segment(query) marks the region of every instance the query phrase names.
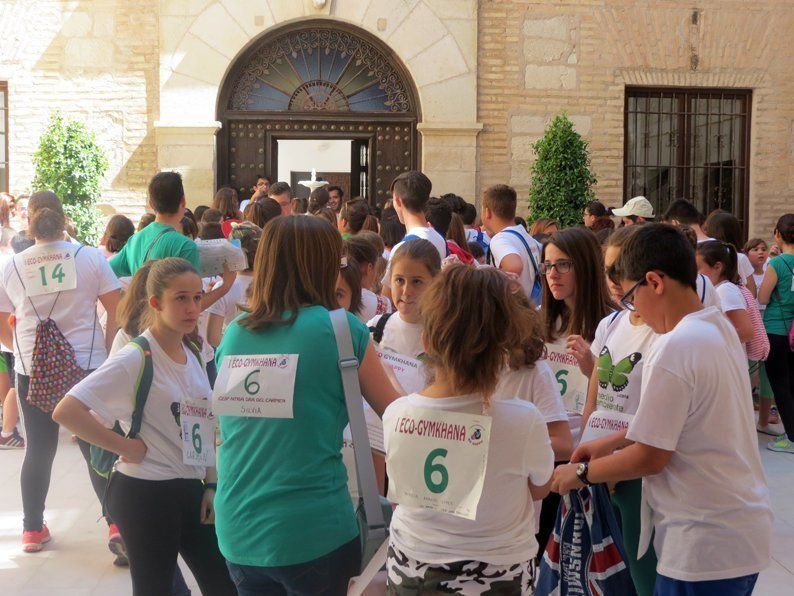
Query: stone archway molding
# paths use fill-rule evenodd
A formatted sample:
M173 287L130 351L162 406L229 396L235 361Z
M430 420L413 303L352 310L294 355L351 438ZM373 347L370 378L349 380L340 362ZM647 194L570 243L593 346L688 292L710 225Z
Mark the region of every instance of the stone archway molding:
M175 169L183 173L188 201L193 205L211 200L216 159L214 136L220 125L217 119L217 98L226 76L235 60L252 44L280 25L295 21L322 18L341 21L361 28L378 37L393 50L413 79L418 94L422 118L419 128L422 132L422 169L434 180L437 192L457 192L472 201L476 184L476 137L481 127L477 122L477 0L405 0L398 3L391 0L328 0L324 3L311 0L161 0L159 120L155 123L159 169Z

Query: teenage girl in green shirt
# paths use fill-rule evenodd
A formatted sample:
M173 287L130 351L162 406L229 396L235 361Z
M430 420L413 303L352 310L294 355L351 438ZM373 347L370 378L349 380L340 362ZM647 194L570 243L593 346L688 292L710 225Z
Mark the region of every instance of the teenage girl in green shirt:
M292 395L292 418L220 416L222 443L218 450L219 481L215 504L218 541L240 595L269 593L312 594L345 594L350 577L359 573L360 555L358 529L341 454L343 430L348 423L336 341L328 312L338 307L334 289L340 267L342 243L339 233L321 217L289 216L274 219L265 227L254 264L254 275L247 311L228 326L215 355L222 383L224 358L242 355L298 355L294 384L286 390ZM368 330L354 315L347 313L354 349L360 363L358 374L364 397L379 415L397 397L369 340ZM257 381L266 385L269 379L260 373ZM216 385L216 394L225 389Z

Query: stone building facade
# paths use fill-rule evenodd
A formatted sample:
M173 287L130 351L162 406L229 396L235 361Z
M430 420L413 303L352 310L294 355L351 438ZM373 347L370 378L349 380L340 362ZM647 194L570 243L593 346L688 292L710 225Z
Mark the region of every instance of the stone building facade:
M429 173L437 192L456 192L473 201L487 185L508 181L525 198L533 156L531 146L554 115L564 109L590 144L598 198L617 206L636 188L636 179L627 183L627 150L631 143L679 148L676 160L696 159L698 141L697 122L711 123L709 103L701 121L694 115L649 116L643 113L631 122L656 122L658 135L628 130L629 94L652 88L663 99L669 90L687 93L680 106L696 106L698 89L723 98L734 89L746 94L729 106L745 106L747 115L715 113L713 122L746 134L735 137L719 127L713 135L715 146L737 147L734 155L692 163L643 164L644 176L673 194L677 172L690 181L700 177L722 190L733 183L750 233L768 236L776 216L794 206L794 81L790 73L794 60L794 5L783 0L624 1L620 0L202 0L10 0L0 4L0 82L7 82L8 186L13 193L26 189L33 175L31 155L53 109L86 121L95 131L110 160L103 200L118 210L136 215L143 211L147 179L160 168L182 171L190 204L206 203L226 174L232 145L221 98L239 61L283 30L299 30L302 22L345 27L381 51L405 77L415 99L412 164ZM675 123L679 117L694 134L689 152ZM652 106L643 99L632 106Z

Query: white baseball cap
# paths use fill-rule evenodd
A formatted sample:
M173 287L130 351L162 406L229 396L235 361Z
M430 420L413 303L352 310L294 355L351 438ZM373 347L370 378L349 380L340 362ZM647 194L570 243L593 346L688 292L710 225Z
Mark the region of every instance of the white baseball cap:
M644 196L638 196L629 200L622 208L614 209L612 210L612 214L619 217L636 216L646 218L654 218L653 206L651 204Z

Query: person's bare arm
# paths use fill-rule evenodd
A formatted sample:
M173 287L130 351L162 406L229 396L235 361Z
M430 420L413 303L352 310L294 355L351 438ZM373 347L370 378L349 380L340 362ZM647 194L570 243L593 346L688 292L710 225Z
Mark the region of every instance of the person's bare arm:
M547 428L552 448L554 452L555 461L569 461L573 448L573 440L568 421L547 422Z
M548 495L551 490L553 478L553 475L547 483L541 486L534 485L531 481L528 481L529 490L532 497L533 501L539 501L543 499Z
M518 254L511 253L503 257L500 262L498 268L503 271L515 274L515 275L520 276L523 270L523 262L521 258Z
M80 438L89 443L118 454L125 461L131 463L140 463L146 455L147 447L140 438L130 439L118 434L102 425L91 413L89 408L73 396L66 395L58 404L52 414L52 420L65 427Z
M765 272L763 280L758 292L758 302L764 305L768 304L771 298L772 293L778 282L778 277L776 271L772 266L768 266Z
M121 291L117 289L99 296L98 299L105 309L107 314L105 334L105 349L109 353L117 332L118 328L116 317L117 308L121 298Z
M728 318L736 329L741 343L746 343L752 340L754 336L754 329L749 315L745 309L735 309L725 313Z
M223 296L226 295L231 288L237 276L237 271L230 271L226 263L224 263L224 269L221 276L222 282L219 286L208 292L203 295L201 303L201 309L203 312Z
M363 396L376 413L382 417L383 413L388 405L400 396L388 378L372 344L367 345L365 356L358 369L358 374Z
M9 322L9 319L12 313L4 312L0 312L0 340L4 345L9 347L13 346L13 331Z
M208 319L206 337L207 340L213 348L217 348L221 340L224 320L224 316L213 313L210 313Z

